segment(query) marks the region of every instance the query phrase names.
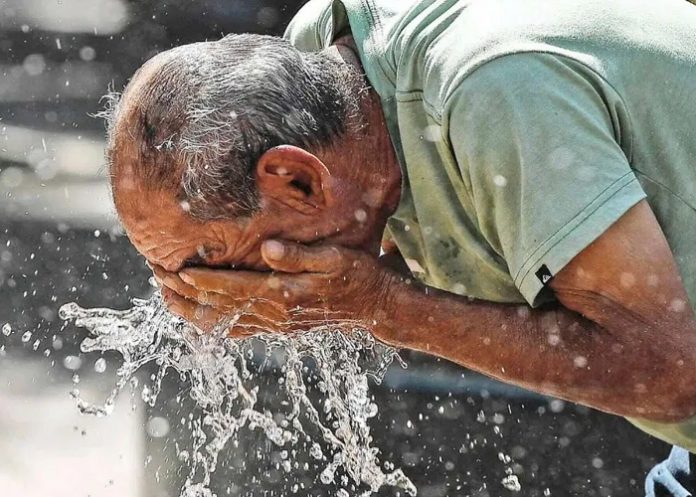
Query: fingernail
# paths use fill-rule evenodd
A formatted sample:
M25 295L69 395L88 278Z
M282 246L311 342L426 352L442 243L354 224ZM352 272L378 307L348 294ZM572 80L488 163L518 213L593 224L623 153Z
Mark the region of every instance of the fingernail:
M180 279L186 283L191 285L194 284L194 280L188 274L184 273L179 273L179 275Z
M264 252L267 257L274 260L279 260L283 258L285 250L284 244L274 240L269 240L264 242L263 247Z

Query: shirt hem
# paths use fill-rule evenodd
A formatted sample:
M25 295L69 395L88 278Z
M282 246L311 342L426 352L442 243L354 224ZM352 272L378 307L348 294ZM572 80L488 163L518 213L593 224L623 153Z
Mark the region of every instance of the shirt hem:
M644 432L667 443L681 447L692 453L696 453L696 417L691 418L677 423L663 423L628 417L625 419Z

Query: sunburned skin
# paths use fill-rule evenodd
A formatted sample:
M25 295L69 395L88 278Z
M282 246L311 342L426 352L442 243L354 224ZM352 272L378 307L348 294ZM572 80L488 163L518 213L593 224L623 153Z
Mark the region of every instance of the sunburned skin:
M370 132L346 136L330 149L314 153L294 147L280 147L267 151L256 166L256 183L262 198L260 212L244 220L196 221L180 204L174 191L145 189L128 170L139 156L139 145L123 138L114 152L114 193L117 209L133 243L153 265L170 310L206 329L233 310L241 301L261 300L269 304L274 319L285 318L299 309L312 310L309 319L355 319L367 324L378 338L387 343L433 354L507 382L616 414L672 423L696 414L696 321L667 241L647 201L639 203L555 276L550 285L559 303L540 309L475 301L419 285L385 267L376 257L386 220L398 203L401 177L378 100L372 94L363 117ZM621 284L627 267L636 277L632 285ZM235 269L187 268L188 262ZM126 120L118 124L116 133L127 133L130 123ZM137 102L127 101L124 106L137 106ZM123 120L135 115L124 111Z
M121 191L120 196L121 200L119 208L123 225L131 241L138 251L151 263L160 266L167 271L174 272L186 266L197 265L231 267L239 266L251 269L263 270L268 268L262 263L260 255L261 236L264 232L258 229L252 230L253 224L228 221L210 221L203 223L192 218L186 211L180 202L176 201L171 194L160 191L143 192L138 189L131 192ZM132 194L136 199L146 197L146 202L132 202L125 204Z
M208 266L228 266L265 269L260 253L260 245L265 239L278 238L306 243L333 243L377 254L386 221L399 203L401 171L394 152L377 95L371 91L362 104L365 124L359 132L346 134L338 146L312 153L295 147L283 146L267 151L257 164L256 181L261 195L262 209L251 217L201 222L188 215L185 202L177 200L177 193L164 189L146 188L135 172L143 146L131 137L131 128L143 117L139 115L143 98L147 98L149 81L171 57L165 54L155 57L139 70L125 92L114 129L116 147L110 152L114 175L112 182L115 204L126 231L136 247L148 260L170 271L175 271L197 256ZM359 65L359 61L348 47L350 39L346 37L333 54L353 65ZM184 165L171 163L172 171L181 171Z
M672 423L696 414L693 366L696 355L696 330L692 308L680 305L677 313L673 302L689 302L668 246L646 201L635 207L556 276L552 284L561 305L538 309L476 301L420 286L388 270L366 254L334 247L313 248L278 242L267 242L261 247L264 260L276 272L268 276L246 271L218 271L194 268L181 271L176 275L157 275L174 293L172 303L174 311L193 322L202 322L201 316L222 316L244 295L275 303L287 312L294 308L325 309L325 313L367 322L377 337L389 344L437 355L506 382L587 405L615 414ZM630 289L619 282L624 267L632 267L638 277Z

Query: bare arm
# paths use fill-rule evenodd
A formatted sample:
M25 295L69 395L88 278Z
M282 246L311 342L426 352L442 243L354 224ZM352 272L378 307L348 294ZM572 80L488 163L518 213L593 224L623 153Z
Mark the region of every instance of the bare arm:
M301 312L305 323L331 315L338 319L354 319L368 323L379 338L388 343L437 355L507 382L625 416L668 422L684 419L696 414L696 329L694 315L667 242L647 203L643 202L634 207L597 240L574 259L551 283L560 303L544 309L480 302L409 283L365 253L334 246L306 246L277 240L264 242L261 255L274 273L233 270L187 269L176 275L157 268L156 275L165 288L164 293L172 311L206 328L251 299L273 305L275 319L268 313L268 322L278 323L278 331L289 331L281 320ZM257 308L258 316L267 312Z
M591 406L607 412L662 421L677 421L696 413L696 329L694 315L667 242L647 203L642 201L556 276L551 285L561 304L549 309L536 309L474 301L431 289L413 288L396 293L380 331L382 339L393 344L437 355L504 381Z

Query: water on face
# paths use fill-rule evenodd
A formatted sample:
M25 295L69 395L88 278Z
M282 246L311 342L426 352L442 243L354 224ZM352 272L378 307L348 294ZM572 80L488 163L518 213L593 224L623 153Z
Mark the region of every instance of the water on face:
M81 398L77 383L71 393L82 413L103 416L112 412L117 397L133 380L137 371L147 365L154 365L157 372L141 391L142 399L153 407L156 403L166 374L173 369L190 389L190 395L199 409L187 426L191 431L193 445L178 453L189 473L181 495L185 497L212 497L211 477L216 469L221 452L243 429L261 430L275 446L306 452L321 465L320 482L340 486L339 495L371 495L384 486L396 487L411 495L416 495L416 488L403 472L388 461L380 461L370 433L369 420L377 415L378 409L370 394L368 378L380 383L388 366L398 357L394 350L376 341L368 331L350 323L321 324L307 331L290 335L268 334L246 339L227 339L225 331L239 316L233 318L216 332L205 334L168 312L156 293L150 300L135 300L131 309L122 311L104 308L84 309L73 303L64 305L60 311L61 318L87 329L91 335L80 344L83 352L118 352L123 358L113 390L101 405L94 405ZM277 394L286 397L278 404L286 406L282 412L271 412L259 406L257 374L249 363L261 345L267 357L281 360ZM317 381L308 381L309 364Z

